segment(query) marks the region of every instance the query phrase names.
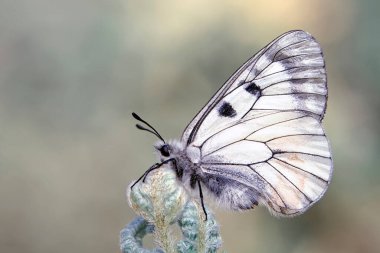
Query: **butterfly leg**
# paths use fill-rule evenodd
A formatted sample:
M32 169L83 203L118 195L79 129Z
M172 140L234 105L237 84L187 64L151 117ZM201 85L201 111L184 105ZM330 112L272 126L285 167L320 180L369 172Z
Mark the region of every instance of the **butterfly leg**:
M204 204L202 189L201 187L200 180L197 180L199 191L199 192L201 203L202 208L205 215L205 221L207 221L207 214Z
M140 181L142 179L144 183L148 174L152 171L159 168L164 164L171 162L173 162L174 166L177 167L176 164L176 160L174 158L170 158L170 159L164 161L160 163L157 163L151 166L137 181L132 184L131 189Z
M145 176L146 178L147 174L153 170L158 168L159 167L159 163L157 163L153 165L145 172L144 173L139 179L135 181L131 187L131 190L142 178L144 183L145 179Z
M174 158L170 158L170 159L164 161L160 163L157 163L154 165L144 173L143 177L143 181L144 183L147 176L151 171L159 168L164 164L166 164L170 162L173 162L174 166L177 167L176 164L176 160ZM155 168L152 168L153 167Z

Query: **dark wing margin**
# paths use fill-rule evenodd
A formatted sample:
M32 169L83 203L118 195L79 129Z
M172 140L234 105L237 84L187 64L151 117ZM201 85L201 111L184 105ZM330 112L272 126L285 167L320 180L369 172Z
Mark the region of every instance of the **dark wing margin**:
M182 135L182 142L188 145L194 141L201 126L205 129L210 122L210 128L213 121L210 117L207 124L202 124L213 109L219 110L221 116L229 117L225 124L230 124L234 121L238 122L251 115L242 114L237 113L239 117L233 118L236 112L232 110L222 110L231 108L231 104L222 101L226 98L233 96L238 92L235 90L244 85L245 90L253 95L251 108L251 112L259 110L262 112L268 110L287 110L292 111L297 110L294 105L295 103L306 106L313 105L314 101L308 101L318 95L317 101L319 104L317 110L305 111L313 117L321 121L326 110L327 90L327 83L322 52L319 45L311 35L303 31L298 30L285 33L274 40L252 57L238 69L216 93L205 106L193 119L188 125ZM314 97L307 95L310 90ZM217 117L211 116L216 120ZM205 131L201 134L204 135Z

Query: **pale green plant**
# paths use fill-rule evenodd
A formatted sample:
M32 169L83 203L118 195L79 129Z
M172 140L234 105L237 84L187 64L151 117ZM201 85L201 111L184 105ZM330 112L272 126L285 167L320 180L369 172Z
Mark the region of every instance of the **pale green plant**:
M132 208L139 216L126 226L120 233L120 245L122 253L156 253L160 252L173 253L188 253L205 252L210 253L217 252L221 245L221 239L219 231L219 227L211 210L207 207L207 219L206 221L202 209L197 202L189 197L186 191L178 182L175 173L170 168L162 167L151 172L144 182L140 181L131 189L129 188L128 195L129 203ZM143 237L148 233L152 233L158 248L150 250L143 248L142 241ZM182 240L177 240L174 236L172 229L172 225L177 222L182 232Z

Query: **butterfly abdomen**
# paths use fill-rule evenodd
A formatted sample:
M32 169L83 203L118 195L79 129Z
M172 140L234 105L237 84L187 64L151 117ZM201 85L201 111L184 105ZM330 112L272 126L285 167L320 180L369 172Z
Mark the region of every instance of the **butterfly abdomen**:
M242 210L251 209L258 204L259 194L257 190L253 188L234 180L218 175L214 175L206 174L202 179L203 184L204 184L210 193L222 207L229 209L236 210Z

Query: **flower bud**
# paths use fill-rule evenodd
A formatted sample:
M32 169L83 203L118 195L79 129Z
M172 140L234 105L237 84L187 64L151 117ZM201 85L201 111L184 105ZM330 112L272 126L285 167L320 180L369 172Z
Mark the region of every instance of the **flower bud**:
M149 173L145 179L145 183L141 179L131 190L128 186L128 197L131 208L138 214L148 221L158 225L166 226L176 221L187 201L187 195L184 188L179 184L175 173L169 166L165 164Z

